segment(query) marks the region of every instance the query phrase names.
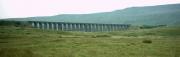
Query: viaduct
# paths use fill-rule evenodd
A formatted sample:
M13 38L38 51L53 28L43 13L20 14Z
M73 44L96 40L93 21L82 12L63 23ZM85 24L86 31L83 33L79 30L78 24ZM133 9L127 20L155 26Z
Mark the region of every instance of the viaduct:
M45 30L50 30L65 31L77 31L92 32L109 32L116 31L127 30L130 26L130 24L109 24L95 23L77 23L63 22L50 22L36 21L29 21L29 23L33 26L31 27Z

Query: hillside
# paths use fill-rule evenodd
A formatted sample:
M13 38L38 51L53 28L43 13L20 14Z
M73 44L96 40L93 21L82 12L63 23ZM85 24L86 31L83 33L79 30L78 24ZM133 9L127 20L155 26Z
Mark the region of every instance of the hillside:
M139 7L135 7L127 8L122 10L118 10L110 12L97 13L89 14L66 14L53 16L39 17L20 18L15 18L9 20L27 21L42 21L59 22L75 22L92 23L125 23L137 25L155 25L160 24L175 25L179 25L180 23L180 4L170 4L168 5L163 5L153 6Z

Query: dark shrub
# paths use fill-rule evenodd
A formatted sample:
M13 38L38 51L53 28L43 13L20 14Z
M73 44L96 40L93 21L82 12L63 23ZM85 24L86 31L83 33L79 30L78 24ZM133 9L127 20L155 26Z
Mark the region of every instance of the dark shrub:
M0 32L1 33L6 33L4 32Z
M32 33L26 32L28 33L24 33L28 35Z
M103 37L112 37L109 35L93 35L92 37L94 38Z
M146 25L144 25L139 28L141 29L147 29L156 28L156 26Z
M142 43L152 43L152 41L150 40L143 40Z

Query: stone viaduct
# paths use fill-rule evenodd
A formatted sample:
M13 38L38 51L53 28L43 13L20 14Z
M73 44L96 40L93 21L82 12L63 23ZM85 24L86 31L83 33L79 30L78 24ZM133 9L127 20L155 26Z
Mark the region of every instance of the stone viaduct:
M95 23L78 23L64 22L50 22L36 21L29 21L29 23L33 26L31 27L45 30L50 30L65 31L77 31L92 32L109 32L116 31L127 30L130 26L130 24L109 24Z

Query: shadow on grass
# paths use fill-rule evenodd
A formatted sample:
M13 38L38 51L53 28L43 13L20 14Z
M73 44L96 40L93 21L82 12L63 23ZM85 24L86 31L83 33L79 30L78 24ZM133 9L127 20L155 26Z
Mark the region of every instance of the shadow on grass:
M38 55L33 53L31 49L27 49L13 48L1 48L0 51L0 57L42 57Z

